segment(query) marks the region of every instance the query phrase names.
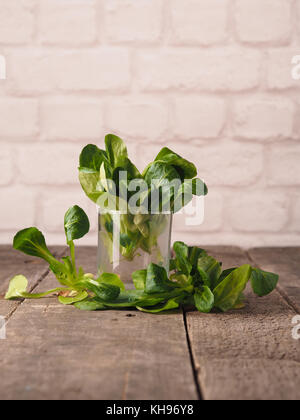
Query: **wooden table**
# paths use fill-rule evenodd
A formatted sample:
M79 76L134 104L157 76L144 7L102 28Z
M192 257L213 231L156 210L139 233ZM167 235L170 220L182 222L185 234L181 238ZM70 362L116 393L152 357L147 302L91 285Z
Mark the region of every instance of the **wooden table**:
M254 297L251 291L247 292L248 303L245 309L223 314L204 314L180 311L158 315L151 315L130 310L95 312L83 312L74 308L60 305L54 297L36 301L11 302L2 300L11 276L22 273L30 279L31 290L44 291L56 285L56 280L42 261L24 256L7 246L0 246L0 315L6 318L7 340L0 340L0 399L147 399L170 400L257 399L300 399L300 341L292 338L292 320L300 311L300 248L252 249L246 252L234 247L214 247L209 250L228 267L247 262L281 274L280 287L271 295L261 299ZM96 260L96 248L80 248L78 254L80 262L87 271L95 272ZM55 255L62 255L65 248L55 247Z

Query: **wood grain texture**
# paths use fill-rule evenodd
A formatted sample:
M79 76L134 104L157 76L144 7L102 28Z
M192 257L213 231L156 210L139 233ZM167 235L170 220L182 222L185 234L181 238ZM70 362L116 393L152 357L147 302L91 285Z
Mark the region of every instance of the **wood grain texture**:
M252 260L260 267L262 267L266 270L275 272L280 275L280 279L278 288L290 301L295 309L300 313L300 248L294 247L289 248L257 248L249 250L249 254Z
M1 342L1 366L0 399L162 399L196 399L197 395L190 360L183 317L181 312L159 316L146 314L133 311L82 312L72 307L65 307L59 304L56 298L48 298L37 301L26 301L21 304L9 321L7 327L7 340ZM96 248L83 248L78 251L79 261L87 271L96 272ZM51 273L38 286L36 290L41 291L50 288L57 283Z
M277 291L264 298L256 298L249 289L247 291L247 307L242 310L229 312L225 314L215 313L205 315L194 311L187 314L188 329L200 385L203 397L208 400L221 399L259 399L300 399L300 343L292 339L292 319L295 313ZM224 268L228 268L234 262L240 265L247 262L247 256L243 251L236 249L226 250L222 254L222 249L218 248L213 253L219 257L224 263Z
M183 315L177 312L157 316L131 311L82 312L72 307L65 307L59 304L55 297L19 303L0 300L0 315L13 313L7 324L7 340L0 340L0 399L198 399L187 343ZM201 314L192 311L186 314L187 327L198 378L203 398L208 400L219 399L300 399L300 342L293 340L291 334L292 326L291 321L296 312L277 291L261 300L247 290L247 308L223 314ZM299 258L299 249L251 249L248 254L237 247L210 247L209 252L223 262L225 268L246 263L249 255L254 263L264 269L279 272L281 276L280 286L297 305L299 275L297 269ZM44 291L58 285L52 273L47 275L47 266L41 261L16 253L5 247L0 247L0 291L5 291L11 276L22 273L28 277L35 291ZM78 250L78 260L87 272L96 272L96 249L85 247ZM57 248L56 252L61 255L63 248Z

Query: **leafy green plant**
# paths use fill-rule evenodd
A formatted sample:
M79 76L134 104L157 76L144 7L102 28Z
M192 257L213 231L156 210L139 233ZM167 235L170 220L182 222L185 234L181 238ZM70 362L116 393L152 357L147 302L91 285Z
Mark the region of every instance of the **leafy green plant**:
M28 280L22 275L15 276L11 281L5 298L9 300L22 298L27 299L39 299L54 294L59 294L58 298L61 304L70 305L80 302L90 297L96 296L102 299L111 300L117 298L124 287L118 276L111 274L104 274L95 281L93 274L85 274L81 266L77 269L76 264L74 240L80 239L88 233L90 226L88 218L84 211L79 206L74 206L67 211L64 220L64 226L67 243L70 249L70 256L63 257L61 261L56 259L47 247L45 239L42 233L36 228L32 227L21 231L16 234L13 245L15 249L29 255L43 259L49 264L49 268L53 272L61 286L57 288L41 293L34 294L27 291L28 287Z
M243 293L249 281L251 282L254 293L261 297L270 293L276 288L279 278L277 274L265 272L257 268L253 268L247 264L240 267L222 270L222 264L207 254L206 250L196 247L189 247L182 242L176 242L174 245L175 258L171 261L171 268L173 271L171 278L176 281L193 287L194 303L197 309L201 312L209 312L214 308L218 309L225 312L231 309L244 307L243 302L244 298Z
M31 228L20 231L14 238L14 248L27 254L41 258L48 262L50 268L62 286L45 292L36 294L27 292L28 282L24 276L20 275L14 277L11 281L5 299L39 299L54 294L59 294L58 299L61 304L68 305L73 305L79 309L88 311L131 308L135 308L141 311L154 314L177 308L181 305L193 305L199 312L208 313L215 309L223 311L243 307L243 292L250 279L255 293L260 296L264 296L274 290L278 281L278 276L246 265L236 268L222 270L222 264L207 254L205 250L197 247L189 247L182 242L175 242L174 247L175 258L171 260L171 275L161 266L151 263L147 268L136 271L132 274L135 290L127 290L117 274L105 273L95 280L94 275L85 273L81 267L77 270L76 265L74 240L82 238L89 230L89 222L87 216L81 208L74 206L66 212L64 223L67 244L70 248L70 256L64 257L61 262L55 258L48 249L43 235L37 228Z
M222 270L222 264L207 254L206 250L196 247L189 247L182 242L175 242L174 247L175 258L171 262L171 274L169 278L166 271L163 267L152 263L145 269L136 271L132 275L135 290L124 290L113 300L97 296L93 299L89 298L74 305L78 308L84 310L101 310L126 307L130 308L134 307L141 311L151 313L157 313L177 308L181 305L187 305L195 307L199 312L210 313L213 309L225 312L232 309L240 309L244 307L244 298L243 293L250 279L255 293L260 296L264 296L272 292L276 287L279 279L276 274L264 272L247 264L240 267Z
M106 248L111 263L113 259L114 229L119 230L120 253L125 260L132 261L142 251L149 254L157 252L157 261L163 263L158 243L158 239L168 226L168 217L166 213L175 213L190 202L194 195L206 195L208 191L206 185L197 177L197 170L194 164L183 158L166 147L162 149L153 162L151 162L141 174L128 157L127 149L123 141L118 137L111 134L105 137L105 150L100 150L96 145L88 145L82 150L79 161L79 179L82 187L87 196L100 207L100 223L102 228L99 234L101 246ZM138 211L132 209L131 200L137 192L130 189L129 184L133 180L138 183L136 187L139 192L138 203ZM120 219L117 227L110 210L118 210ZM124 174L125 178L120 178L120 174Z
M76 266L75 240L80 239L88 233L90 226L88 218L84 211L75 205L66 212L64 219L64 228L70 255L58 260L47 247L43 233L33 226L16 233L13 244L14 248L28 255L46 260L61 286L43 293L31 293L28 289L28 280L22 275L15 276L11 281L5 298L9 300L14 299L40 299L50 295L56 294L60 303L66 305L73 305L80 309L89 311L128 308L135 308L143 312L158 313L186 305L192 306L202 313L209 313L213 310L225 311L244 307L244 291L249 281L255 294L261 297L270 293L276 288L279 278L276 274L266 272L246 264L242 266L223 270L222 264L201 248L188 246L182 242L175 242L174 247L174 257L170 262L170 274L162 266L152 263L143 269L133 272L132 277L135 289L126 289L118 275L104 272L98 279ZM106 150L101 150L93 145L86 146L80 156L79 179L87 196L105 210L101 214L101 223L104 228L103 244L107 245L108 253L112 253L115 225L110 207L120 213L118 231L122 256L130 261L142 250L151 254L156 247L159 255L158 238L164 231L167 225L166 215L161 212L167 199L171 204L170 211L174 213L188 203L194 195L207 195L207 186L198 178L195 166L167 148L163 148L156 158L141 174L128 157L126 146L120 138L109 134L105 139ZM146 187L139 196L140 208L146 210L135 213L130 211L130 199L135 193L128 188L128 181L139 179ZM169 181L178 181L172 189L168 191ZM149 214L155 204L158 214ZM118 176L126 170L126 179ZM158 194L152 196L153 188Z

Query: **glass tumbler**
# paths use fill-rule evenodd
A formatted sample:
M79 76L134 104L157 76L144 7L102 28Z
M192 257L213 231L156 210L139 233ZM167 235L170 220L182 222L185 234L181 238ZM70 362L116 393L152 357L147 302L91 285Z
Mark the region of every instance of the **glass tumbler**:
M137 270L145 269L151 262L163 266L169 273L169 265L171 250L171 236L173 215L171 213L151 214L133 214L129 213L125 214L117 210L101 212L101 208L98 208L98 272L100 276L103 273L113 273L118 274L123 282L128 283L132 283L132 273Z

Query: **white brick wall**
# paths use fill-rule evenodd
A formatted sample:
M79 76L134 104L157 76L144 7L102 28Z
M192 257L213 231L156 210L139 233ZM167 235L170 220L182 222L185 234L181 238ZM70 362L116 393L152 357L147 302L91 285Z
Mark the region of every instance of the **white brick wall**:
M190 44L207 45L211 45L224 42L228 37L227 26L229 9L228 8L228 0L221 1L219 0L205 0L201 1L197 0L173 0L171 4L172 30L172 40L175 45Z
M195 48L164 48L148 51L143 50L137 52L136 71L136 81L138 88L144 91L162 93L168 90L184 91L187 94L196 90L200 94L205 91L214 92L219 91L224 92L231 91L233 92L247 90L258 86L260 74L261 57L260 53L246 48L245 49L229 47L225 47L219 48L203 49Z
M94 207L83 194L77 180L78 155L85 144L91 142L103 145L103 136L109 132L115 132L127 140L130 154L141 170L165 144L194 162L211 190L206 202L206 217L203 225L186 227L184 214L176 216L174 226L174 238L201 244L235 244L244 246L271 245L300 245L300 81L291 79L292 57L300 54L300 0L0 0L0 52L7 60L7 79L0 82L0 243L10 242L18 229L35 224L44 230L50 243L64 243L62 220L66 208L77 203L85 208L91 218L92 234L81 243L96 244L96 219Z
M96 99L81 97L76 98L64 96L56 97L46 98L41 101L40 113L41 129L41 134L44 140L58 140L62 141L67 140L72 141L81 140L92 141L90 140L98 141L102 134L103 128L103 103L101 99L95 98Z
M38 128L38 101L35 99L29 99L5 97L0 97L0 114L1 118L0 131L1 140L12 140L17 139L23 141L25 139L29 140L36 137L38 133L37 126Z
M106 28L105 34L108 41L112 43L120 44L129 42L157 43L161 38L163 26L163 15L162 13L164 0L138 0L109 0L103 2L105 16Z
M94 0L82 0L74 2L58 0L38 0L40 4L40 16L38 21L39 29L39 40L45 45L53 45L72 46L77 47L81 45L89 45L94 43L97 38L97 18L95 4Z
M11 1L1 0L0 17L1 24L0 27L0 43L10 45L24 44L32 42L33 38L35 23L35 17L34 0L9 0Z
M218 98L202 97L190 95L183 98L176 98L174 102L174 134L185 140L204 138L218 138L221 134L225 124L226 114L226 110L225 101Z
M290 40L292 29L291 23L292 11L291 7L294 2L291 0L236 0L236 26L238 38L243 42L250 43L288 44Z
M147 97L147 96L131 98L126 96L121 99L119 98L113 98L107 101L106 112L106 122L107 130L110 132L117 130L121 132L124 138L134 138L137 142L146 139L149 141L161 141L168 129L168 104L163 99Z
M270 97L258 97L256 94L253 98L248 95L248 97L237 100L233 107L233 117L234 135L239 138L250 140L263 140L261 141L271 140L271 141L290 138L293 134L293 130L295 107L292 101L281 96L277 97L273 95Z

